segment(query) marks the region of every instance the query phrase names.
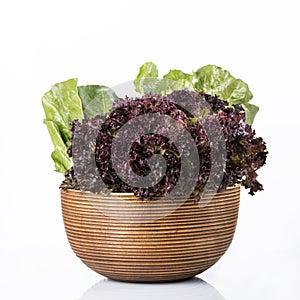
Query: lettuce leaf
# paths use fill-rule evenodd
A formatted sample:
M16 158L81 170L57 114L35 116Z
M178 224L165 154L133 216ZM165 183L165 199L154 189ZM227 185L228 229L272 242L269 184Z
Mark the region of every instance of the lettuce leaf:
M56 124L52 121L47 120L43 120L46 125L53 144L55 148L56 149L52 152L51 156L55 164L55 171L63 173L67 170L72 166L72 162L67 154L67 147L62 138L58 128Z
M117 95L113 91L113 90L105 86L95 85L88 85L86 86L79 86L78 91L80 98L82 102L83 113L85 118L92 118L99 114L105 114L111 110L113 103L113 101L117 99Z
M193 76L191 74L185 73L180 70L176 70L170 70L167 74L163 76L163 78L176 83L180 83L180 86L182 86L185 88L189 88L189 89L193 88L193 84L192 83Z
M66 152L67 149L70 144L71 133L70 126L71 121L75 119L81 121L83 117L83 113L81 101L77 89L77 79L70 79L53 85L50 91L46 92L42 98L42 103L46 117L44 121L46 125L54 146L54 150L51 156L55 164L55 170L58 172L63 173L71 167L72 163Z
M253 105L248 103L253 97L253 96L247 84L240 79L237 79L233 76L226 70L214 65L208 65L198 69L198 70L193 73L193 77L194 87L195 91L202 91L208 94L214 95L218 95L221 99L225 100L229 103L229 107L235 104L241 104L245 110L246 124L252 125L255 117L259 109L258 106Z
M259 111L259 107L255 105L248 103L246 104L242 104L243 107L245 111L246 120L244 121L248 124L252 125L255 117L258 111Z
M136 92L143 94L146 94L152 92L157 89L158 73L158 72L157 68L155 64L151 62L145 62L140 68L139 72L134 81L135 88Z
M198 69L198 70L193 73L193 79L195 91L202 91L208 94L214 95L218 95L222 99L228 101L230 105L235 104L245 104L249 102L253 97L253 96L247 84L241 80L234 77L226 70L214 65L208 65Z

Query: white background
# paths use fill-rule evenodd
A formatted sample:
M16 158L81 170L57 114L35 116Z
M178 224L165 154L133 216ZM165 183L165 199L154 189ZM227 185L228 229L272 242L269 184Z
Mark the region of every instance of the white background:
M54 172L50 155L52 147L46 128L42 123L44 116L41 104L41 97L54 83L74 77L79 78L79 84L101 84L112 86L135 78L140 65L146 61L155 61L162 75L173 67L188 72L209 63L221 66L248 83L254 95L253 103L261 106L254 125L258 134L267 141L269 152L268 163L260 172L259 178L266 190L252 197L243 191L241 198L241 207L237 231L232 245L224 257L212 268L199 276L213 286L228 300L243 299L299 299L300 242L299 225L300 200L299 193L299 90L300 82L299 9L296 0L274 1L155 1L74 1L13 1L0 1L0 144L0 200L0 299L80 299L81 295L102 277L86 268L71 251L65 236L60 209L59 185L62 178L60 174ZM84 299L125 299L127 295L134 295L139 286L132 285L126 286L125 293L122 285L104 282L90 295L86 294ZM173 288L157 289L145 286L141 293L145 292L144 299L152 295L158 299L172 299L172 294L180 293L182 285L173 284ZM201 299L201 289L196 289L195 299ZM186 293L186 299L193 299Z

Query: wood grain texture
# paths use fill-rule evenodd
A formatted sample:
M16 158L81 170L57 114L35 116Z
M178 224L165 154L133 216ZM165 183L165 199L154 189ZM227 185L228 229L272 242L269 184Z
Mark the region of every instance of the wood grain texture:
M77 256L89 267L100 274L113 279L134 282L157 282L170 281L190 278L204 271L216 263L229 247L235 231L238 215L240 195L240 187L236 186L216 194L210 202L204 207L195 204L193 199L189 199L169 215L153 222L145 223L129 223L124 220L118 221L118 211L128 212L128 219L137 218L140 212L152 214L155 219L155 211L169 209L160 203L159 207L143 209L143 204L131 194L117 194L106 196L72 190L61 190L62 210L65 228L70 245ZM98 209L97 203L104 207L109 209L109 215Z

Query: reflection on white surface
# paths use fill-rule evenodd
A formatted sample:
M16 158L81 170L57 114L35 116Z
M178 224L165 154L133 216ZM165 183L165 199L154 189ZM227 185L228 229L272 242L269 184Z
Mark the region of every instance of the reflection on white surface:
M201 279L195 277L185 281L170 283L155 283L157 284L132 283L120 282L108 279L101 280L84 293L80 300L102 300L127 299L133 300L137 299L140 300L160 299L162 300L167 299L174 300L178 299L193 300L225 300L225 298L213 287Z

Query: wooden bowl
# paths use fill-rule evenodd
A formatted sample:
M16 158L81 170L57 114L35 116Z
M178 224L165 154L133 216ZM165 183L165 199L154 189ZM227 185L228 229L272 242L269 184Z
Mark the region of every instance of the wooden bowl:
M174 211L170 210L170 202L156 206L149 206L149 202L137 200L132 194L113 194L105 196L91 193L85 193L75 190L61 190L62 210L66 233L70 244L74 252L88 267L102 275L117 280L133 282L159 282L179 280L190 278L206 270L216 263L228 248L234 236L238 215L240 195L240 186L235 186L218 193L203 207L195 203L193 199L188 199ZM143 222L138 219L142 212L145 217L151 215L152 221ZM156 215L156 212L165 210L169 213L165 216ZM124 219L127 214L128 220Z

